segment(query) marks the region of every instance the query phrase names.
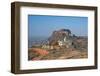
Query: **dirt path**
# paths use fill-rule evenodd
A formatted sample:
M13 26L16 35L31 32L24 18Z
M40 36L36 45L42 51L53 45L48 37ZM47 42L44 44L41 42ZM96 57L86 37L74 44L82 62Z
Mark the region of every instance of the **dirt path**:
M58 59L67 59L72 58L80 54L80 52L76 51L66 51L63 55L62 53L62 57L61 55Z

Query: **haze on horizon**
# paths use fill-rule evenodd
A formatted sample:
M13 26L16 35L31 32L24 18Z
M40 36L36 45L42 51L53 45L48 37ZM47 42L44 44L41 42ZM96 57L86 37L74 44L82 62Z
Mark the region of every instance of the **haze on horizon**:
M87 36L88 34L88 17L84 17L70 16L56 16L42 15L28 15L28 38L35 37L47 37L51 35L53 31L61 29L67 29L71 30L72 34L75 34L77 36Z

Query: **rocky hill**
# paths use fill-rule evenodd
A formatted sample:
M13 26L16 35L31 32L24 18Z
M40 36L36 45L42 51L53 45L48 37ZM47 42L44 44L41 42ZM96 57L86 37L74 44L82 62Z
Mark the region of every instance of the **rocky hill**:
M71 31L68 29L59 29L61 30L54 31L51 36L51 38L50 36L48 40L50 45L57 45L59 41L63 41L63 42L67 40L71 39Z
M72 59L83 58L87 58L88 56L88 51L87 53L88 48L87 50L88 44L87 46L88 42L88 38L83 36L77 36L70 31L72 30L66 29L62 29L54 31L53 31L51 36L44 42L44 41L41 43L36 45L36 44L31 47L28 52L29 52L28 55L29 53L28 57L29 55L28 59L31 60L41 60L56 59Z
M79 37L72 33L71 34L71 30L67 29L59 29L61 30L54 31L50 37L48 38L49 44L50 45L59 45L59 42L63 44L61 45L65 44L63 45L69 45L73 47L78 49L81 48L85 48L86 50L87 46L87 37Z

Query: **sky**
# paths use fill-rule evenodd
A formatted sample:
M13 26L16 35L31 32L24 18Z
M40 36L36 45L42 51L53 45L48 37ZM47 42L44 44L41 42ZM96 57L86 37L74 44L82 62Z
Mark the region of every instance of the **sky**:
M57 16L43 15L28 15L28 35L29 39L31 37L47 37L51 35L53 31L63 29L70 29L73 35L74 34L77 36L87 36L88 34L88 17L84 17L74 16Z

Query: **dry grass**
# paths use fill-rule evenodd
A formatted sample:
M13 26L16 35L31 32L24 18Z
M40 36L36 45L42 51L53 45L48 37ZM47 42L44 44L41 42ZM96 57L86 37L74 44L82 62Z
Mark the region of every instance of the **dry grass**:
M38 48L29 48L29 52L32 52L30 53L29 54L30 59L28 60L47 60L60 59L74 59L87 58L88 56L87 51L81 50L82 51L78 50L69 48L70 49L61 49L57 50L59 49L55 50L57 49L51 50L46 50Z

